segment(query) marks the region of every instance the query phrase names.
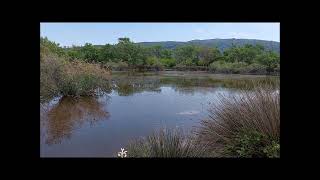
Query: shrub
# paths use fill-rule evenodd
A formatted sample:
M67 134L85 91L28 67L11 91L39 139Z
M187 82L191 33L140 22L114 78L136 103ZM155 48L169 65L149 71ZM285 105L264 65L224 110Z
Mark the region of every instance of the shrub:
M57 85L57 81L62 78L62 68L64 63L63 59L59 57L55 54L42 51L40 58L40 102L43 102L56 96L59 94L59 89Z
M154 133L146 138L142 138L134 141L130 143L127 147L128 151L128 157L201 157L205 156L206 152L204 146L199 146L193 142L193 140L183 135L181 131L173 130L174 129L168 130L163 129L158 132Z
M240 132L234 136L232 140L227 144L224 150L223 154L228 157L243 157L247 158L262 157L279 157L280 155L280 147L279 143L275 140L270 139L266 136L263 134L256 131L246 130L242 130L244 131Z
M280 64L277 64L276 68L274 70L276 74L280 74Z
M110 66L110 69L117 71L121 71L128 70L128 66L129 67L127 63L123 61L115 62L110 62L112 61L106 63L106 64L109 68Z
M188 69L187 68L187 66L185 64L181 63L179 65L178 63L175 67L175 69L180 71Z
M160 58L160 63L167 68L171 68L175 66L176 64L176 63L175 59L162 58L161 60Z
M146 60L146 65L151 66L155 64L155 63L159 61L158 58L154 57L148 57Z
M108 80L110 72L106 70L97 64L86 63L78 60L75 60L71 62L65 59L65 57L59 55L47 48L45 43L41 44L40 42L40 102L46 101L54 97L59 95L72 96L88 96L95 95L101 92L110 91Z
M255 87L254 91L242 91L240 95L234 95L230 96L222 95L217 99L217 103L209 110L209 119L203 120L201 121L201 125L196 132L197 133L199 142L209 145L210 151L216 152L220 156L225 156L227 152L232 152L226 155L238 157L255 157L276 156L280 150L278 144L280 140L280 98L279 91L275 91L271 89L263 89L259 87Z
M232 63L221 61L216 61L212 63L211 63L209 67L209 70L216 73L242 73L247 65L246 63L242 62L236 62Z
M222 61L216 61L212 63L209 66L209 70L216 73L232 73L232 68L231 64L233 63L229 63Z
M248 64L243 62L233 62L218 61L211 63L209 66L209 70L216 73L232 73L239 74L237 73L248 74L267 74L267 66L257 63Z
M244 73L253 74L265 74L267 73L266 68L267 70L266 66L256 63L252 63L254 64L251 64L244 68Z
M157 71L165 69L164 68L163 64L162 64L158 61L157 61L150 67L153 69Z
M109 87L108 79L110 74L109 72L103 69L97 64L93 64L76 61L74 62L69 62L64 65L63 70L63 74L62 78L58 82L58 86L62 95L67 96L90 96L98 94L97 90L101 90L100 92L108 91Z

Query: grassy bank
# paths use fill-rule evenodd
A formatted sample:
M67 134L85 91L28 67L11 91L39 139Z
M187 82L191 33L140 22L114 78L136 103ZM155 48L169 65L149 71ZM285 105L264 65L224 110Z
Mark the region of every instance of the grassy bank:
M188 137L175 132L175 130L160 131L159 133L155 133L143 139L136 140L128 145L128 156L131 157L238 157L251 158L249 157L268 158L280 157L280 96L279 91L275 91L274 88L259 87L255 87L253 91L243 91L238 95L221 95L218 99L218 103L214 103L209 110L209 117L201 121L200 126L194 129L193 134Z

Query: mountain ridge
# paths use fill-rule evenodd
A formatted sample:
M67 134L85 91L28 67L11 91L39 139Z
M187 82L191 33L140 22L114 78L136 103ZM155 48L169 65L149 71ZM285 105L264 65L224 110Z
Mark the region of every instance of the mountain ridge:
M204 39L202 40L196 39L188 41L161 41L145 42L141 42L135 43L144 46L156 46L158 45L168 49L173 49L179 46L188 45L197 45L207 47L216 47L221 51L223 51L228 48L232 47L233 43L235 45L242 46L246 44L254 45L259 44L263 46L268 50L272 50L278 52L279 54L280 50L280 42L267 40L253 39L239 39L231 38L221 39L218 38L214 39Z

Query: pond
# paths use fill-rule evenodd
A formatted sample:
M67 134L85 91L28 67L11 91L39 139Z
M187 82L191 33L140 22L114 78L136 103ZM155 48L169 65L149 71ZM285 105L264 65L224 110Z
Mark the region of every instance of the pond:
M256 80L263 81L273 81L279 77L273 77L246 75L217 75L198 72L175 72L141 73L114 72L110 81L112 89L107 94L97 97L83 97L76 99L68 97L58 97L45 104L41 104L40 109L40 152L41 157L116 157L117 152L135 138L144 137L161 128L180 128L186 133L190 132L192 128L199 125L200 120L207 117L207 110L216 99L220 93L229 94L233 94L239 92L240 88L247 85Z

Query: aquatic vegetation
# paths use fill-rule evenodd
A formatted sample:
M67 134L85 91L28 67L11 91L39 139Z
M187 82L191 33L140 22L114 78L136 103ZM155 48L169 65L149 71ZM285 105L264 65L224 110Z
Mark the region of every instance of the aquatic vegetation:
M68 96L90 96L98 94L100 92L106 92L110 91L108 80L110 73L107 69L103 68L98 64L87 63L82 61L70 61L63 56L63 54L57 54L56 52L59 47L54 44L42 43L44 41L40 41L40 102L47 101L59 95ZM55 51L51 50L54 49Z
M61 94L67 96L92 96L98 94L97 89L101 92L109 92L111 88L109 86L109 82L110 73L104 69L100 68L100 66L96 64L92 64L80 62L71 62L64 65L63 70L63 74L62 78L58 82L58 86Z
M254 91L242 91L240 95L234 95L230 97L225 95L222 95L217 99L218 103L215 103L209 111L209 119L201 120L201 125L196 132L197 133L199 142L208 145L210 151L214 151L221 157L276 157L280 156L280 148L279 144L280 140L280 96L279 91L275 91L271 89L256 87Z
M220 94L215 102L209 110L209 118L201 121L200 126L194 129L192 138L176 133L175 130L161 131L150 136L133 141L128 147L129 157L185 157L183 152L191 152L186 157L264 157L273 158L280 157L280 101L279 80L260 79L258 80L244 80L248 85L242 87L240 93L228 95L224 94ZM188 115L196 113L191 111L185 112L178 113L183 115L188 114ZM199 154L193 154L196 148ZM235 83L237 80L228 81ZM181 144L187 144L187 146L181 146Z
M128 157L158 157L162 158L183 157L205 157L206 153L204 146L200 146L195 144L192 138L186 136L180 131L176 129L161 129L160 131L156 132L149 136L145 138L138 139L133 141L127 146L128 152Z

